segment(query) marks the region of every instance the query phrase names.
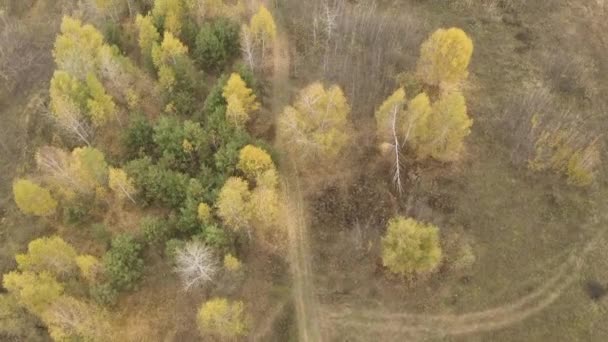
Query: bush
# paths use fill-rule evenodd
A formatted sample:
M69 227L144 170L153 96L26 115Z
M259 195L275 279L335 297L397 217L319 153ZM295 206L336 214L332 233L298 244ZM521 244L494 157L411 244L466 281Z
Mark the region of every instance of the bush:
M91 220L92 218L93 199L85 196L78 196L80 197L72 201L68 204L64 206L63 211L63 218L65 223L71 225L76 225L85 223Z
M442 253L439 241L439 237L438 228L432 225L418 222L411 218L397 217L389 220L386 234L382 239L382 257L383 265L388 268L391 272L407 276L411 276L417 273L432 272L439 264L442 257Z
M165 257L166 257L172 261L176 258L175 257L177 251L185 246L185 242L183 240L177 239L172 239L168 241L167 241L165 245Z
M162 245L170 238L174 235L172 227L167 221L154 217L148 216L143 218L140 222L140 229L146 242L150 245Z
M118 292L112 285L108 283L100 284L94 286L90 288L90 295L98 304L103 305L110 306L115 305L118 296Z
M105 273L112 288L119 291L124 290L129 290L133 289L137 281L141 278L144 264L140 256L142 246L137 242L130 235L122 234L113 239L110 250L104 255L103 260Z
M238 55L239 49L239 28L238 24L225 18L221 18L210 23L205 23L201 28L196 38L195 49L194 48L195 59L202 69L220 71L225 67L228 62Z
M244 303L239 301L231 302L223 298L214 298L202 304L197 317L197 322L202 335L211 334L227 339L233 339L246 334L247 330L247 325L244 310Z

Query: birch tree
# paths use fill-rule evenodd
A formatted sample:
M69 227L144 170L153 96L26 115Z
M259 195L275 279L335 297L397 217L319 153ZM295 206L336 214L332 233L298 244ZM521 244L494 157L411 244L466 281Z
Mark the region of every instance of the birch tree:
M385 144L387 143L394 152L394 174L393 179L400 193L403 189L401 177L401 169L400 150L405 141L400 142L401 136L399 127L403 121L404 111L403 107L406 101L404 88L398 88L379 108L375 114L378 138Z
M31 181L24 179L18 179L13 185L13 192L15 201L20 210L25 213L40 216L48 216L53 214L57 206L57 203L48 190Z
M201 286L209 282L212 282L219 269L217 259L210 248L199 242L191 241L175 251L175 271L181 278L183 289L187 291L194 287Z
M123 199L128 198L131 202L136 203L133 197L135 193L135 188L133 179L131 179L123 169L110 167L108 177L109 182L109 186L120 200L125 200Z
M259 8L257 13L252 16L250 24L250 30L253 37L256 42L260 44L262 55L262 60L264 60L265 52L267 48L267 44L272 43L276 38L276 25L273 18L271 13L262 4Z

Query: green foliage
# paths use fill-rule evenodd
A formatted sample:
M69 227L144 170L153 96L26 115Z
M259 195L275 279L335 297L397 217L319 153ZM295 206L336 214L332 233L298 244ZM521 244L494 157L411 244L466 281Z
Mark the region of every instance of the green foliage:
M179 250L185 246L185 241L178 239L171 239L166 242L165 247L165 255L169 260L173 261L175 258L175 252Z
M89 222L93 217L92 213L94 202L92 196L82 195L70 201L63 206L63 220L66 224L74 226L80 225Z
M72 274L76 269L76 259L77 253L73 247L58 236L52 236L35 239L28 244L28 250L26 254L19 254L15 256L18 266L21 271L38 273L47 272L57 277L66 276Z
M156 202L166 204L173 208L180 208L186 197L186 192L189 180L187 176L179 172L172 171L161 166L153 164L151 158L146 157L130 161L125 167L129 175L134 179L136 186L140 191L141 196L144 201L149 204Z
M141 54L144 59L147 63L152 63L152 49L154 45L160 41L160 35L157 29L154 25L150 16L145 16L137 15L135 22L139 32L138 42L141 50Z
M218 250L225 250L229 247L230 243L230 239L226 231L220 228L216 225L209 225L205 227L201 236L203 241L206 245L214 248Z
M468 74L468 67L473 51L473 44L471 40L464 31L458 28L451 28L449 29L440 29L434 32L429 39L422 44L417 69L418 74L425 83L432 85L439 85L443 82L448 83L456 83L466 78Z
M151 123L142 115L132 115L132 118L124 135L124 144L127 150L127 156L129 159L147 156L155 156L154 142L153 137L154 133L154 129Z
M90 147L74 148L72 152L71 164L70 166L80 183L90 191L95 191L98 187L107 185L108 167L104 154L100 150Z
M223 298L214 298L204 303L198 312L197 321L201 334L206 335L211 334L227 339L234 339L240 336L244 336L247 332L247 324L244 309L244 305L241 301L231 302Z
M134 238L127 234L123 234L113 238L110 250L104 255L103 262L105 274L111 287L119 291L133 289L138 280L141 278L144 264L140 254L142 247Z
M219 18L219 19L203 24L196 38L195 49L194 48L195 59L200 66L206 70L213 70L218 71L223 69L229 61L238 55L239 51L239 27L237 23L233 22L226 18Z
M174 235L173 229L169 223L165 220L155 217L149 216L145 216L140 222L139 226L145 240L149 245L160 246L164 245L164 243Z
M182 123L175 117L163 116L154 128L153 140L157 147L159 156L161 154L161 164L171 169L189 173L190 174L196 174L200 167L200 163L204 161L210 156L210 152L206 134L199 123L194 122L187 120Z
M57 206L57 202L53 198L48 190L26 179L18 179L13 185L13 191L15 202L22 212L39 216L47 216L53 214Z
M406 276L410 276L420 273L426 273L434 271L441 261L442 257L442 253L439 240L439 232L437 227L429 224L418 222L413 219L398 216L389 220L386 234L382 239L382 257L383 265L388 268L391 272Z
M118 290L111 285L113 284L107 283L101 283L91 287L90 290L90 294L93 299L96 302L101 305L111 306L115 304L117 300L118 294Z

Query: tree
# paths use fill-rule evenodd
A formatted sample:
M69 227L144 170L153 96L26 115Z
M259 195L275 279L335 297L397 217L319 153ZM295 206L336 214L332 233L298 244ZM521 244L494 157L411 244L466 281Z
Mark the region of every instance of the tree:
M121 200L127 198L134 203L136 203L133 197L135 193L135 188L133 180L129 178L127 174L123 169L109 167L109 186L115 193L117 197Z
M139 34L138 38L138 42L141 52L142 56L146 59L151 60L152 54L152 47L160 41L160 35L157 29L153 24L152 19L149 15L143 16L138 14L135 21Z
M130 1L132 0L94 0L94 3L99 11L104 15L109 16L113 21L117 22L128 6L129 12L131 12Z
M417 72L420 78L426 83L432 85L439 85L444 82L450 84L457 83L467 77L468 73L467 69L473 52L473 44L471 40L464 31L458 28L452 28L448 29L440 29L434 32L421 46L420 57L417 67Z
M211 223L211 218L212 220L211 213L211 209L208 204L204 203L199 203L198 207L197 208L197 216L199 220L202 224L207 224Z
M71 154L70 166L74 175L86 191L91 192L95 191L97 188L106 184L108 175L108 166L105 160L104 154L100 151L92 147L74 148Z
M277 228L277 221L280 210L280 203L278 193L276 188L271 188L263 186L258 186L252 191L251 196L250 203L251 219L252 225L261 230L261 234L268 233L272 233L271 228Z
M220 70L239 52L239 26L235 23L225 18L220 18L210 23L204 23L196 37L195 47L194 51L196 60L200 66L208 70Z
M250 70L255 70L256 66L257 66L256 62L255 53L254 38L250 28L246 25L243 24L241 27L240 38L240 47L242 56L249 66Z
M182 0L154 0L154 6L152 10L152 14L155 19L161 21L165 30L171 32L172 34L179 35L181 31L182 27L183 18L185 11L184 4Z
M227 99L226 114L226 120L236 128L243 129L250 118L241 101L237 96L233 95Z
M43 315L43 321L47 324L51 337L56 341L99 341L110 340L111 329L107 315L101 308L70 296L63 295L50 305Z
M223 265L225 269L231 272L235 272L239 271L242 267L242 262L236 257L229 253L224 256Z
M202 243L197 241L191 241L175 251L175 271L180 276L184 290L188 290L194 287L201 286L208 282L212 281L218 271L218 265L217 258L213 255L213 251Z
M254 39L261 44L262 55L262 59L264 59L264 55L267 43L274 41L276 38L276 25L273 18L271 13L267 10L265 6L261 5L259 8L257 13L253 15L251 19L250 26L251 33Z
M452 161L457 160L464 146L464 138L470 134L470 128L473 122L468 116L465 100L461 93L457 92L442 94L437 102L433 104L432 109L426 123L426 127L421 125L417 127L420 131L416 131L416 153L419 158L424 158L429 156L441 161ZM422 108L426 105L422 104Z
M337 157L350 140L349 132L350 128L349 118L350 108L342 91L336 84L327 89L320 83L314 83L301 90L294 105L286 107L279 119L278 125L281 139L286 145L293 147L295 155L331 160Z
M225 100L227 101L233 96L240 101L240 105L241 105L245 113L249 114L259 109L260 105L257 101L255 95L238 73L232 73L223 89L223 93L222 94Z
M214 298L204 303L199 310L197 318L197 322L202 335L210 334L215 335L227 339L232 339L243 336L247 333L247 327L246 320L244 316L244 305L241 301L231 302L223 298Z
M218 216L223 220L227 227L237 231L248 227L251 219L248 204L251 194L248 187L248 183L244 180L237 177L230 177L225 183L220 192L218 198L216 205L218 210Z
M53 198L48 190L26 179L18 179L13 185L13 192L16 204L23 213L39 216L47 216L53 214L57 206L57 202Z
M87 281L91 283L95 282L98 278L102 270L102 266L99 260L95 257L91 255L80 255L75 258L75 261L79 269L81 277Z
M418 273L427 273L433 271L439 264L442 257L442 253L439 240L439 232L437 227L430 224L425 224L409 218L399 216L389 220L386 233L382 240L382 261L384 266L394 273L406 276L411 276Z
M144 263L140 255L142 246L130 236L126 234L122 234L113 239L110 250L103 256L103 264L105 273L108 278L110 286L117 290L131 290L142 275Z
M31 272L25 272L21 273L16 271L3 275L3 286L12 294L16 297L20 304L25 307L31 312L37 315L42 315L49 306L63 293L64 289L63 285L58 282L49 272L43 272L39 274Z
M378 137L382 142L387 143L391 146L394 151L395 160L394 163L394 180L400 193L402 190L401 171L400 150L402 143L400 143L400 132L399 127L403 119L404 114L403 110L403 106L406 101L404 88L399 88L386 100L384 102L376 112L375 115L377 126L377 133Z
M28 244L28 252L25 254L17 254L15 258L19 268L21 271L36 272L34 273L48 272L57 277L64 277L73 273L76 269L76 261L77 253L73 247L58 236L52 236L35 239Z
M96 58L98 50L103 44L103 35L91 25L87 24L83 25L81 21L64 15L61 25L61 34L56 38L53 54L56 63L59 69L67 72L73 76L81 80L85 79L87 75L96 71Z
M90 96L90 97L87 101L87 106L92 123L96 126L102 126L113 117L115 117L117 109L112 97L107 94L104 87L94 74L88 74L86 80Z
M73 135L88 145L90 145L92 131L85 119L83 114L87 108L87 101L89 94L87 87L80 81L66 72L58 70L56 70L51 80L50 91L50 106L53 117L58 125L69 134Z
M250 179L254 179L264 172L270 169L274 169L275 167L271 157L266 151L258 147L251 145L247 145L241 149L239 155L239 161L236 167L240 170Z
M154 44L152 48L152 60L158 71L159 78L159 82L164 89L172 90L176 82L176 75L175 68L181 59L185 57L188 50L186 46L170 32L165 32L163 40L161 44Z

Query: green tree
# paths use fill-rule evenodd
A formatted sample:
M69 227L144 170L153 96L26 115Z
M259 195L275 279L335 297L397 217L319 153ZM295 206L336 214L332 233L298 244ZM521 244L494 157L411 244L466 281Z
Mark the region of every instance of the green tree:
M456 83L465 79L468 75L468 67L473 51L473 44L471 40L464 31L458 28L452 28L448 29L439 29L432 34L421 46L420 57L417 67L417 72L420 78L426 83L432 85L439 85L444 82L449 84Z
M409 218L399 216L389 220L386 233L382 240L382 257L383 265L388 268L391 272L406 276L410 276L420 273L425 273L433 271L438 266L441 261L442 255L439 239L439 232L437 227L430 224L425 224Z
M226 182L219 193L216 205L218 210L218 215L224 222L226 226L236 231L247 228L249 227L250 219L250 212L248 209L248 204L251 194L248 187L248 183L244 180L236 177L231 177Z
M239 53L239 26L235 23L225 18L220 18L210 23L203 24L196 38L194 53L194 58L201 67L207 70L222 70L225 65Z
M18 266L21 271L26 271L38 273L45 271L50 273L57 277L63 277L72 274L76 269L76 261L77 253L73 247L57 236L39 238L32 241L28 244L28 252L25 254L19 254L15 256Z
M33 313L39 316L43 314L50 305L57 300L64 290L63 285L58 282L50 273L44 272L37 274L33 272L25 272L21 273L16 271L3 275L3 286L12 294L16 297L19 303Z
M294 149L294 154L305 157L312 157L331 160L337 157L350 140L350 124L349 120L350 108L342 91L336 84L327 89L320 83L314 83L301 90L294 105L286 107L280 117L278 122L280 138L287 145Z
M110 250L104 255L103 260L104 269L110 285L117 290L131 290L142 275L144 263L140 255L142 247L134 238L126 234L122 234L113 239Z
M18 179L13 185L13 192L16 204L23 213L39 216L47 216L53 214L57 206L57 202L53 198L48 190L26 179Z
M227 339L232 339L246 335L248 329L244 311L244 305L241 301L230 302L226 299L222 298L214 298L202 304L198 313L197 322L202 335L210 334Z
M103 35L91 25L87 24L83 25L81 21L64 15L61 25L61 33L57 38L55 42L53 53L58 69L63 70L83 81L89 73L95 73L96 69L97 54L100 48L103 44Z

